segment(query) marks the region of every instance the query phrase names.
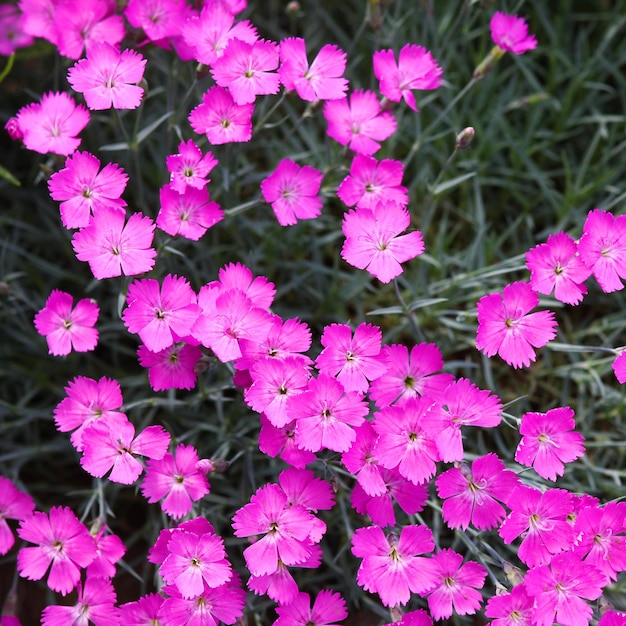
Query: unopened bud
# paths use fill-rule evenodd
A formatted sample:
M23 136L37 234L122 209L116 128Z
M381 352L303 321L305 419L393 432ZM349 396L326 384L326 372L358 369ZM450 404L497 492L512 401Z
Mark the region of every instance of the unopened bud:
M222 473L228 470L229 466L230 466L229 462L223 459L215 459L211 461L213 465L213 471L216 472Z
M503 566L503 570L506 577L509 582L514 586L523 583L524 579L522 574L520 570L509 563L505 562Z
M392 624L393 623L402 623L404 613L402 608L399 604L398 606L390 607L389 611Z
M287 14L295 15L299 13L301 9L300 3L294 0L287 4L286 9Z
M196 463L195 468L200 472L207 474L214 471L214 466L213 462L209 459L201 459Z
M19 124L17 117L11 117L7 122L4 127L13 141L23 140L23 132Z
M11 288L9 284L10 283L8 283L4 281L0 281L0 296L6 297L7 296L11 293Z
M475 82L481 80L489 73L496 63L506 52L497 46L494 46L487 56L485 58L475 69L472 80Z
M456 137L456 141L455 150L457 151L466 149L472 142L475 135L475 131L473 127L465 127Z

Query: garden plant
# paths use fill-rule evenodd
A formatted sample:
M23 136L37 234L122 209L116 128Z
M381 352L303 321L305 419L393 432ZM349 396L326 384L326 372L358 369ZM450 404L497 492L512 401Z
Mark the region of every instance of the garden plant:
M21 0L0 6L2 149L0 160L0 626L157 626L283 626L483 624L502 626L626 625L626 299L626 3L622 0L299 0Z

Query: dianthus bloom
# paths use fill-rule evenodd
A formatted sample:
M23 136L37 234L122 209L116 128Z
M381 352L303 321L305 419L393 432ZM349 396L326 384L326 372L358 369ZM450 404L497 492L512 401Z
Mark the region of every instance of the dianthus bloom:
M9 4L2 4L0 7L0 55L5 56L9 56L18 48L30 46L33 42L33 36L24 31L24 16L18 8Z
M284 226L296 224L298 219L312 219L320 215L322 202L319 192L323 174L318 170L308 165L300 166L288 158L284 158L270 175L261 182L261 191L265 200L272 205L276 217L280 225Z
M367 155L372 155L381 148L380 142L391 136L396 131L396 121L393 115L388 111L382 112L377 96L373 91L357 90L348 97L337 100L331 100L326 102L323 110L324 116L328 122L327 132L328 136L357 153Z
M564 473L564 464L571 462L584 455L583 435L572 430L575 428L574 412L570 407L553 408L546 413L529 412L523 415L520 427L520 433L522 437L515 454L515 460L525 466L532 466L539 475L546 479L554 481Z
M387 283L401 274L403 269L401 264L418 256L424 251L424 243L421 233L417 231L401 234L410 225L410 217L407 210L393 203L389 203L378 207L375 211L364 209L353 210L344 215L342 230L346 238L341 251L342 258L351 265L360 269L364 269L383 283Z
M571 236L563 232L549 235L547 242L531 249L526 255L526 264L531 273L531 287L539 293L549 295L554 289L554 297L560 301L572 305L579 304L587 292L586 288L582 283L590 276L591 270L585 266L577 253L577 244Z
M352 538L352 554L363 559L357 574L357 583L367 591L378 593L384 606L406 605L412 593L425 594L435 587L437 576L434 561L421 555L431 552L434 547L432 532L428 527L417 525L404 526L399 536L392 534L386 536L380 527L374 526L357 529Z
M578 245L578 252L582 261L591 271L603 291L607 293L624 289L622 279L626 278L626 215L615 216L609 212L596 209L588 213L583 229L583 233Z
M106 42L96 42L88 47L86 58L79 60L68 72L68 81L75 91L84 95L87 105L91 110L120 109L134 109L138 107L145 91L135 84L142 80L146 62L143 56L130 48L121 52L117 48Z
M532 619L533 607L533 598L527 594L525 584L518 584L508 593L498 594L493 596L489 599L485 608L485 616L492 618L497 618L490 623L494 626L533 626L534 622Z
M34 322L37 331L46 338L50 354L57 356L63 356L69 354L73 349L77 352L85 352L94 350L97 344L99 335L94 327L99 314L99 307L92 299L82 299L72 308L73 298L70 294L57 290L53 290L47 300L44 308L35 315Z
M455 613L459 615L473 615L480 607L482 597L478 589L482 588L487 573L482 565L470 560L463 565L463 556L450 549L443 549L432 557L436 570L436 588L428 597L428 603L431 615L436 620L449 618Z
M340 594L325 590L321 590L317 596L312 608L310 604L310 596L306 593L299 593L289 604L277 607L276 611L279 616L272 626L336 626L336 622L343 620L348 617L345 601Z
M95 213L104 207L116 208L122 212L127 203L121 197L128 181L128 176L121 167L114 163L106 164L99 172L100 164L99 159L90 153L77 151L66 159L65 167L52 175L48 183L51 197L55 200L60 201L60 215L64 226L69 229L86 227L89 223L91 214Z
M510 52L514 54L519 55L536 48L537 44L536 36L528 34L528 25L524 19L515 15L509 15L498 11L492 17L490 23L491 36L495 44L502 50Z
M88 566L96 557L95 541L87 529L68 507L53 507L48 515L42 512L36 511L22 520L18 529L18 535L24 540L37 545L37 547L21 548L17 558L17 567L20 575L30 580L41 580L50 566L50 572L47 583L51 589L65 595L73 589L80 580L80 569Z
M490 358L497 353L508 364L516 368L527 366L537 358L533 348L543 347L556 336L554 313L550 311L530 312L539 302L539 298L527 282L516 282L506 286L502 293L496 293L483 296L477 304L478 322L476 346Z
M292 37L280 41L280 55L281 65L279 71L280 80L287 90L295 90L303 100L313 102L343 98L349 82L343 77L346 65L346 54L334 45L328 43L322 47L314 61L309 66L306 55L306 45L304 39Z
M149 381L153 391L161 391L174 388L190 390L195 386L198 374L195 368L202 357L202 351L196 346L182 342L174 344L158 352L153 352L141 345L138 350L139 361L142 366L148 368Z
M188 186L198 189L203 189L210 181L207 179L208 175L217 164L217 160L210 151L205 155L192 139L186 142L182 141L179 145L177 154L170 155L166 157L166 164L167 168L170 173L170 187L182 195Z
M17 121L20 129L23 134L23 141L26 148L44 154L49 152L66 156L71 154L79 147L81 140L75 136L84 129L90 118L89 112L81 105L76 105L72 98L65 92L48 92L42 96L40 103L33 103L22 108L17 114Z
M35 504L31 496L21 491L7 478L0 476L0 555L4 555L10 550L14 543L14 538L6 519L12 519L22 520L34 511Z
M443 71L426 48L413 44L406 44L400 51L397 64L393 50L381 50L374 53L373 60L373 67L375 76L380 82L380 90L383 96L394 102L399 102L402 97L406 103L412 110L417 111L415 100L412 90L432 90L438 88L442 83L441 75Z

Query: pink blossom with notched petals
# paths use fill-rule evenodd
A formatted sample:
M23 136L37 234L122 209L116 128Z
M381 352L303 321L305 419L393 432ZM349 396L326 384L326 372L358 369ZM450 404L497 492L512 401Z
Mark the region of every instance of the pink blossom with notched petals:
M114 534L109 533L107 528L104 526L96 532L92 529L92 533L96 546L96 557L87 568L86 577L114 578L116 571L115 564L123 557L126 552L126 547L120 537Z
M170 442L170 435L162 427L157 425L149 426L135 437L135 426L125 417L111 419L106 422L101 420L93 423L83 431L82 439L84 448L80 461L82 468L94 477L102 477L111 470L109 477L110 481L128 485L133 483L143 471L143 466L134 456L139 455L154 459L161 459L165 454Z
M77 151L66 159L64 168L52 174L48 182L51 198L60 202L60 213L63 224L67 229L87 227L91 216L104 207L119 209L123 214L126 203L121 197L128 181L128 176L121 167L114 163L108 163L99 172L100 160L90 153Z
M181 192L175 191L170 183L160 188L160 207L156 222L157 227L173 237L178 235L194 241L199 240L206 232L210 228L223 219L224 213L217 202L210 200L209 192L204 188L197 189L189 185Z
M120 52L117 48L105 42L89 45L86 58L79 60L68 72L68 81L75 92L82 93L89 109L93 110L120 109L134 109L138 107L144 95L144 89L136 85L143 79L146 60L142 55L131 49Z
M490 26L491 36L495 44L502 50L510 52L514 54L519 55L536 48L537 44L536 36L528 34L528 25L524 18L497 11L492 17L490 21Z
M554 296L557 300L572 305L580 304L588 289L582 284L591 275L591 270L585 266L577 253L577 245L573 238L566 233L560 232L549 236L547 242L531 249L526 255L526 264L531 274L530 281L532 289L539 293L549 295L554 289Z
M535 348L543 347L556 336L557 323L552 311L529 312L539 304L539 298L528 283L519 281L507 285L502 292L483 296L477 303L478 325L476 340L476 347L489 357L497 354L508 364L515 368L528 367L536 358Z
M603 613L598 622L597 626L626 626L626 612L611 610L609 610Z
M170 155L166 157L166 166L169 173L170 171L170 187L181 194L184 193L188 186L198 189L202 189L210 182L207 178L212 169L218 164L218 160L214 157L212 153L203 154L201 150L191 138L186 142L182 141L179 145L177 154Z
M321 343L324 348L316 360L316 365L321 373L336 376L346 391L355 391L363 393L369 388L369 381L374 380L384 373L385 368L379 357L381 349L382 334L379 328L370 324L362 323L355 329L353 337L351 328L347 325L333 324L325 327L321 339Z
M96 556L96 549L94 539L85 526L68 507L51 507L49 514L37 511L21 520L17 531L20 538L37 546L21 548L17 557L17 568L20 576L32 580L39 580L43 578L50 567L47 583L51 589L65 595L74 589L80 579L80 569L88 566Z
M142 345L138 350L139 363L143 367L147 367L150 385L154 391L162 391L170 389L182 389L189 390L194 388L197 380L198 374L195 368L202 357L202 351L196 346L181 342L157 352L152 352Z
M6 520L11 519L22 520L31 514L36 506L31 496L20 490L6 477L0 475L0 555L7 554L13 545L15 540L13 535Z
M188 336L201 311L200 307L196 304L196 295L185 278L169 274L164 279L161 287L156 279L135 280L129 286L127 296L128 305L122 314L122 319L129 332L138 334L148 349L154 352L158 352L172 345L178 339Z
M169 554L167 546L170 540L174 534L185 531L199 536L205 534L216 534L213 526L205 517L196 517L180 523L175 527L171 528L165 528L161 530L154 544L149 550L147 560L152 563L160 566L165 560Z
M42 37L54 45L56 45L58 36L54 26L54 15L57 3L56 0L18 0L18 7L22 15L22 29L25 34L35 37Z
M242 292L250 299L254 306L264 309L269 309L273 301L276 291L275 285L263 276L254 276L251 270L241 263L229 263L220 269L218 274L219 280L209 283L209 285L218 287L220 294L232 289L238 290Z
M157 42L179 36L182 27L189 15L184 0L129 0L124 11L124 15L130 24L136 28L141 28L150 41Z
M376 95L373 91L357 90L348 97L336 100L330 100L326 102L323 110L324 116L328 123L327 133L329 137L359 154L372 155L381 148L380 143L392 135L396 129L396 119L389 111L382 111Z
M49 605L43 609L41 622L41 626L85 626L90 623L99 626L116 626L120 625L119 610L115 605L117 598L115 590L110 579L94 576L88 576L83 584L79 583L77 603L72 606Z
M279 59L278 44L272 41L258 40L253 43L249 43L236 39L231 39L220 57L214 61L211 71L213 77L218 86L228 88L236 105L253 104L257 95L269 95L278 93L280 86L279 76L274 70L278 69Z
M412 110L417 111L413 90L433 90L439 87L443 82L441 75L443 71L427 49L415 44L406 44L400 51L397 64L393 50L384 50L376 51L373 56L373 66L374 74L380 82L380 93L393 102L398 102L403 98L406 103Z
M346 238L341 251L342 258L352 266L365 270L382 282L387 283L401 274L403 269L401 264L418 256L424 251L424 243L420 231L414 231L401 236L401 233L409 227L410 219L408 211L393 203L381 205L374 211L367 209L356 209L344 214L342 230Z
M86 352L94 350L98 342L99 333L94 327L99 314L99 308L93 299L82 299L77 302L76 307L72 308L73 298L70 294L54 289L46 301L45 307L35 315L34 324L39 334L46 338L50 354L57 356L65 356L73 350L77 352Z
M76 450L80 452L84 449L82 442L82 434L85 428L94 422L100 420L110 420L126 416L116 409L120 409L123 403L121 388L117 380L102 377L98 381L82 376L78 376L68 383L65 388L66 396L54 409L54 417L57 430L64 432L74 431L70 439Z
M284 226L296 224L299 219L314 219L321 214L322 199L319 194L323 173L308 165L300 166L287 158L282 160L274 171L261 182L261 191L265 200L272 205L276 217L280 225Z
M309 451L300 449L295 443L295 421L291 421L284 426L280 428L275 427L263 413L260 417L261 427L258 440L259 448L263 453L273 458L279 456L284 462L297 468L303 468L308 464L316 460L315 454Z
M440 551L431 558L436 570L435 576L436 582L436 587L428 596L428 603L431 616L436 620L449 618L455 613L459 615L473 615L480 607L482 600L482 594L476 590L482 588L487 573L483 566L473 561L469 561L463 564L463 556L450 549L445 549Z
M455 378L450 374L444 373L436 373L445 365L440 350L434 343L421 343L412 347L410 353L407 347L401 344L385 345L382 350L381 357L386 367L386 373L375 380L370 385L369 396L376 404L380 408L391 405L403 405L410 397L425 396L438 397Z
M280 41L280 56L281 64L279 70L280 79L286 90L295 90L300 98L306 101L315 102L322 100L331 100L344 98L349 82L343 76L346 65L346 54L335 45L327 44L322 47L313 62L309 65L306 54L306 44L303 38L290 37Z
M433 626L433 622L431 618L424 609L420 609L403 614L400 622L388 623L382 626L394 626L394 624L401 626Z
M402 162L390 159L385 159L378 161L373 157L357 154L352 161L349 174L340 184L337 190L337 196L348 206L370 209L375 212L379 206L391 203L404 207L408 204L408 197L407 188L401 185L404 169Z
M532 618L533 608L533 598L527 594L525 584L518 584L507 593L497 594L488 599L485 609L485 614L487 617L494 618L491 623L494 626L533 626L534 622Z
M432 560L421 555L432 551L434 547L432 531L424 525L410 525L403 527L399 535L391 534L385 535L380 527L374 526L357 529L352 537L352 553L363 560L357 572L357 583L367 591L378 593L384 606L395 606L408 604L411 593L423 595L431 590L436 585L436 569Z
M142 493L152 504L162 499L161 508L166 514L176 519L183 517L192 510L193 502L197 501L209 493L210 487L205 474L198 467L199 458L197 451L194 447L179 443L174 454L167 452L159 459L151 459L147 463L145 476L141 486Z
M0 55L5 56L10 56L15 50L32 45L34 38L24 30L24 17L20 10L15 6L11 4L2 4L0 7Z
M158 624L158 612L165 599L163 596L157 593L150 593L140 598L136 601L127 603L120 605L120 623L130 626L146 626Z
M358 391L346 391L339 380L323 372L319 377L309 379L307 387L303 392L292 396L286 403L286 411L288 418L296 421L295 442L298 447L317 453L324 448L338 452L347 452L356 438L354 428L362 424L370 409Z
M359 426L355 427L356 438L349 450L345 451L342 456L342 462L348 471L356 477L358 483L369 496L378 496L387 492L382 470L374 453L374 449L378 436L370 421L365 421Z
M182 25L182 34L187 44L192 47L195 59L210 68L216 60L223 55L224 51L230 40L235 38L246 43L253 44L258 38L256 28L247 20L234 23L234 14L221 2L209 2L204 4L200 14L192 16Z
M20 109L16 116L18 125L23 135L23 141L26 148L42 154L53 153L67 156L73 153L81 143L81 139L75 136L85 128L89 121L90 115L86 108L81 105L76 105L73 99L65 92L49 92L43 95L39 103L33 103Z
M626 215L615 216L609 212L596 209L588 213L583 229L583 234L579 241L578 248L579 257L586 267L590 269L603 291L607 293L624 289L622 279L626 278Z
M460 528L465 531L471 523L474 527L483 530L494 528L506 517L506 512L500 502L505 502L514 488L518 485L519 481L515 473L506 469L504 464L495 453L490 453L474 460L470 467L466 464L449 469L438 476L436 482L438 496L443 500L442 513L444 522L452 529Z
M125 224L125 212L109 206L100 208L91 218L89 224L73 235L72 244L78 260L88 262L94 277L99 280L123 275L132 276L149 271L154 267L157 251L152 247L155 225L150 218L140 213L133 213Z
M515 460L519 463L528 467L532 466L539 475L548 480L554 481L564 473L564 464L572 462L584 455L584 437L579 433L572 431L575 427L574 412L569 406L550 409L547 413L529 412L523 415L519 431L522 436L515 453Z
M430 398L410 398L402 407L394 406L385 407L375 414L373 425L379 437L375 446L374 452L381 465L389 469L398 468L400 474L415 484L420 484L426 482L436 473L436 462L440 460L440 455L434 439L424 426L425 419L434 404Z
M349 617L345 601L340 594L327 590L321 590L316 597L312 607L309 594L300 592L289 604L277 607L276 611L279 616L272 626L338 626L337 622Z
M287 501L289 505L297 504L314 513L320 510L330 510L334 505L335 497L331 486L328 482L316 477L313 471L309 470L294 468L290 468L281 472L278 479L280 485L287 497Z
M234 142L248 142L252 136L252 117L254 110L254 104L237 105L228 89L214 85L202 96L202 103L194 108L189 115L188 120L195 133L206 134L209 144L216 145Z

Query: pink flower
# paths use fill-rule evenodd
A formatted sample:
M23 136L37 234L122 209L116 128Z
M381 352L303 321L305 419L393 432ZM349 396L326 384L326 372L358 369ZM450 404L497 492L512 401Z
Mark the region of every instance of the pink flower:
M326 101L324 108L324 116L328 122L327 135L342 145L347 146L357 154L372 155L381 147L379 142L384 140L391 136L396 130L396 121L393 115L388 111L382 112L376 95L373 91L357 90L348 97L337 100Z
M357 583L367 591L378 593L384 606L407 605L411 593L424 594L430 591L436 585L436 568L433 560L419 555L431 552L434 548L432 532L427 526L409 525L403 528L399 536L392 534L385 536L381 528L374 526L357 529L352 537L352 554L363 559L357 574Z
M128 306L122 314L122 318L129 332L138 334L148 349L154 352L158 352L172 345L178 339L188 336L200 313L200 308L196 303L196 296L185 278L167 274L160 288L157 280L151 279L137 280L130 284L127 296Z
M424 427L436 444L442 461L446 462L461 461L464 455L461 430L462 426L481 426L487 428L496 427L501 421L502 403L498 397L487 390L482 390L465 378L460 378L446 387L424 419Z
M214 281L208 285L219 288L219 293L222 294L229 290L234 289L241 291L252 303L254 307L258 307L264 309L268 309L272 304L276 290L274 284L268 281L266 277L262 276L255 277L250 269L240 263L230 263L219 270L219 281ZM253 338L257 341L262 341L262 338L258 337Z
M204 472L200 471L197 465L199 461L197 450L192 446L181 444L176 447L175 455L168 452L160 459L152 459L147 462L146 473L141 486L142 493L151 504L162 499L161 507L166 514L176 519L183 517L192 510L193 502L197 501L209 493L210 488Z
M604 612L598 622L597 626L626 626L626 612L617 611L611 610Z
M130 602L120 605L120 623L130 626L146 626L158 624L158 612L165 599L163 596L157 593L152 593L144 596L134 602Z
M178 36L185 21L190 15L183 0L130 0L124 11L125 17L133 27L142 29L150 41L157 42Z
M258 576L275 572L278 566L279 560L286 565L299 565L311 556L311 532L315 530L317 518L300 505L289 506L285 492L278 485L268 484L256 491L251 498L249 503L237 511L233 518L234 535L240 537L262 536L244 551L244 557L248 568L253 575Z
M603 291L607 293L623 289L622 279L626 278L626 214L615 217L612 213L596 209L588 213L583 229L583 234L578 245L579 256L582 261L591 271Z
M19 0L18 5L22 15L22 26L24 33L36 37L42 37L54 45L56 45L58 37L54 24L54 16L58 3L54 0Z
M288 91L295 89L301 99L311 102L344 98L349 82L343 77L346 65L346 55L342 50L331 44L327 44L322 47L314 61L309 66L306 55L306 44L303 38L289 37L280 42L280 55L281 65L279 71L280 80Z
M539 293L549 295L554 289L554 295L556 299L571 305L579 304L587 292L586 288L582 283L591 275L591 270L587 268L577 254L577 245L573 238L564 232L549 235L547 242L531 249L526 255L526 264L531 273L531 287Z
M151 387L155 391L161 391L169 389L184 389L189 390L195 387L198 374L195 368L202 357L202 351L196 346L185 343L177 343L156 353L149 350L143 345L138 348L139 361L142 366L149 368L148 374Z
M507 545L522 534L523 538L518 550L518 555L521 561L532 568L549 562L552 556L570 548L574 542L575 536L573 528L567 519L573 508L572 493L561 489L549 489L543 493L539 490L521 484L511 494L507 501L507 505L512 511L501 525L498 533Z
M408 205L408 197L407 188L401 185L404 169L402 162L390 159L384 159L379 162L373 157L357 154L352 161L349 174L340 184L337 190L337 195L348 206L371 209L374 213L379 206L394 203L402 207Z
M394 406L385 407L379 412L375 414L374 428L379 436L374 451L381 465L389 469L393 469L397 467L401 475L415 484L424 483L434 475L436 470L436 463L440 458L436 444L424 427L424 419L433 406L431 399L425 398L410 398L402 407Z
M417 111L415 100L412 90L432 90L438 88L442 83L441 75L443 71L426 48L413 44L406 44L400 51L397 65L393 50L381 50L374 53L373 60L373 67L375 76L380 82L380 92L392 102L399 102L402 97L412 110Z
M96 556L96 549L94 540L87 529L68 507L52 507L49 516L42 512L36 511L21 521L17 533L23 540L37 545L37 547L22 548L17 557L17 567L20 575L30 580L41 580L50 566L50 571L47 583L51 589L65 595L74 589L80 578L80 569L88 566Z
M211 71L213 77L218 86L225 87L229 90L235 103L241 105L254 103L257 95L266 95L278 93L280 86L279 75L272 71L277 69L279 62L279 55L278 44L272 41L258 40L253 43L249 43L236 39L231 39L220 57L214 61Z
M614 360L612 364L612 368L617 379L620 384L626 383L626 351L622 351Z
M334 324L325 327L321 339L321 343L324 348L316 360L316 364L321 373L326 373L337 378L346 391L355 391L363 393L368 389L369 381L374 380L384 373L385 369L379 358L381 348L382 334L379 328L370 324L362 323L357 328L352 337L352 330L348 325Z
M330 510L334 505L334 493L330 484L326 481L315 477L314 471L294 468L290 468L281 472L279 476L279 483L287 497L288 506L291 506L295 504L300 505L311 512L315 513L320 510Z
M198 189L204 189L208 182L207 176L217 164L217 160L209 151L205 156L192 139L186 142L182 141L179 145L179 153L172 155L166 156L166 164L167 168L170 173L170 187L180 194L184 193L189 186Z
M106 526L102 526L98 531L98 522L91 531L93 537L96 545L96 557L87 568L87 578L91 577L114 578L116 571L115 564L123 557L126 552L126 547L120 538L114 534L109 534Z
M534 622L532 618L533 608L533 598L527 594L525 584L519 584L512 588L510 592L492 596L488 601L485 610L485 616L492 618L497 618L490 623L494 626L533 626Z
M202 595L205 585L211 588L218 587L229 581L232 576L232 570L230 565L227 561L222 538L210 533L197 534L180 530L173 533L167 544L168 555L161 565L160 572L166 583L177 587L183 598L195 598Z
M121 52L115 47L107 43L94 43L88 47L86 58L79 60L68 72L68 81L75 91L84 95L87 105L91 110L120 109L134 109L138 107L145 91L135 84L142 80L146 62L142 55L130 49Z
M155 225L151 219L141 213L134 213L125 225L125 213L115 208L106 206L100 209L92 217L88 225L73 235L72 244L78 260L87 261L95 278L102 279L124 275L129 276L140 274L151 270L154 266L157 253L152 247Z
M387 368L386 373L375 380L370 385L369 396L376 404L380 408L393 404L402 405L410 398L423 395L434 396L441 394L444 390L455 378L450 374L444 373L435 374L445 365L440 350L435 344L422 343L412 347L410 353L406 346L398 344L384 346L381 353L381 357Z
M519 481L515 473L505 469L504 463L493 452L474 460L471 467L465 464L448 470L439 475L436 480L437 492L440 498L444 499L442 510L444 522L452 529L460 528L466 530L470 524L481 530L495 528L506 516L506 512L499 502L505 502Z
M4 4L0 6L0 55L5 56L9 56L18 48L30 46L34 42L33 36L24 31L23 22L23 15L17 7L8 4Z
M572 432L575 427L574 411L568 407L561 407L550 410L546 413L529 412L523 415L520 427L520 433L522 437L515 454L515 460L519 463L526 466L532 466L539 475L546 479L554 481L564 473L564 463L569 463L584 455L584 438L580 433Z
M336 622L346 619L348 615L345 601L340 594L327 590L323 590L318 593L312 608L310 604L310 596L306 593L298 593L294 600L284 606L277 607L276 611L279 616L272 626L337 626Z
M84 446L83 455L80 460L81 466L90 474L95 477L103 477L110 469L109 481L128 485L133 483L143 471L143 466L134 456L139 455L154 459L161 459L165 455L170 442L170 435L161 426L155 425L146 427L136 438L134 425L125 417L112 419L106 422L99 420L93 423L83 431L82 441Z
M205 3L199 16L195 15L189 19L183 24L182 33L186 43L192 47L194 52L194 58L199 62L209 67L222 55L230 40L235 38L250 44L254 43L258 38L256 28L247 20L234 23L234 15L222 1Z
M14 537L6 520L11 519L22 520L30 515L36 506L31 496L21 491L7 478L0 476L0 555L7 554L14 543Z
M344 387L337 379L326 374L321 374L318 378L310 378L306 391L292 396L286 403L286 411L289 418L296 420L295 444L302 449L317 452L324 448L338 452L347 452L356 438L354 428L361 425L369 411L369 407L357 391L344 392Z
M70 294L57 290L53 290L47 300L44 308L35 315L34 324L39 334L46 337L50 354L57 356L63 356L69 354L73 349L77 352L85 352L94 350L98 342L99 333L94 327L99 314L99 307L92 299L81 299L72 310L73 298Z
M89 123L90 113L81 105L77 106L70 96L64 92L49 92L43 95L40 103L33 103L19 110L17 114L17 121L22 132L25 148L44 154L50 152L66 156L72 154L80 144L81 140L75 136Z
M287 158L281 161L273 173L261 182L261 191L265 201L271 204L279 224L283 226L296 224L298 219L313 219L321 214L322 198L318 195L323 175L320 171L308 165L300 166Z
M309 451L302 450L295 445L295 421L290 422L280 428L275 427L263 413L260 418L261 427L258 440L259 449L265 454L273 458L279 455L282 460L291 465L297 468L303 468L308 464L313 462L316 458L315 454Z
M527 282L516 282L506 286L501 294L496 293L483 296L477 304L478 322L476 346L490 358L497 353L508 364L516 368L527 366L537 358L533 348L542 347L555 337L557 324L552 311L529 312L540 303L539 298Z
M55 200L61 201L60 208L61 218L64 226L69 229L86 227L89 223L91 213L95 213L105 207L119 209L122 214L127 203L120 197L124 190L128 181L128 176L121 167L113 163L106 164L99 173L100 161L95 156L87 152L81 152L77 151L67 158L64 169L53 174L49 180L48 185L51 197Z
M536 48L537 44L536 36L528 34L528 25L524 19L515 15L509 15L498 11L492 17L490 23L491 36L495 44L502 50L510 52L514 54L519 55Z
M374 453L374 449L378 436L370 421L365 421L355 429L356 438L349 450L343 453L342 462L349 471L356 476L358 483L369 496L377 496L385 494L386 488L382 470Z
M213 86L203 95L202 103L193 109L189 115L189 121L192 128L196 133L205 134L210 144L215 145L233 142L248 142L252 136L252 117L254 110L254 104L237 105L229 90L218 86Z
M601 572L591 565L582 561L578 555L573 552L565 552L552 558L549 565L545 565L529 570L525 578L525 584L528 594L534 598L533 621L538 626L551 626L555 621L564 626L587 626L592 616L592 608L583 600L596 600L601 596L605 580Z
M194 241L199 240L209 228L223 219L224 213L216 202L210 200L209 192L204 188L199 189L189 185L181 192L176 191L170 184L162 187L160 191L160 200L161 206L157 216L156 225L163 231L172 236L178 235Z
M478 589L482 588L487 574L483 566L471 560L462 565L463 556L450 549L443 549L432 557L436 570L436 587L428 597L428 603L431 615L436 620L449 618L455 613L459 615L473 615L480 608L482 597Z
M62 606L50 605L43 609L41 626L59 626L69 624L81 626L91 623L97 626L118 626L120 622L119 610L115 605L117 598L112 582L107 578L92 576L86 578L84 585L79 584L77 603L72 606Z
M104 377L97 381L83 376L78 376L68 383L65 389L67 395L57 406L54 410L54 416L57 429L61 432L74 431L71 436L72 445L80 452L84 449L82 441L82 434L85 428L94 422L100 420L108 421L126 416L117 410L122 406L123 400L120 385L118 381Z
M424 243L420 231L414 231L404 235L400 234L410 225L409 212L394 203L390 203L379 207L374 211L367 209L357 209L344 214L342 229L346 239L341 251L342 258L351 265L360 269L364 269L384 283L388 283L403 272L401 264L420 255L424 250Z

